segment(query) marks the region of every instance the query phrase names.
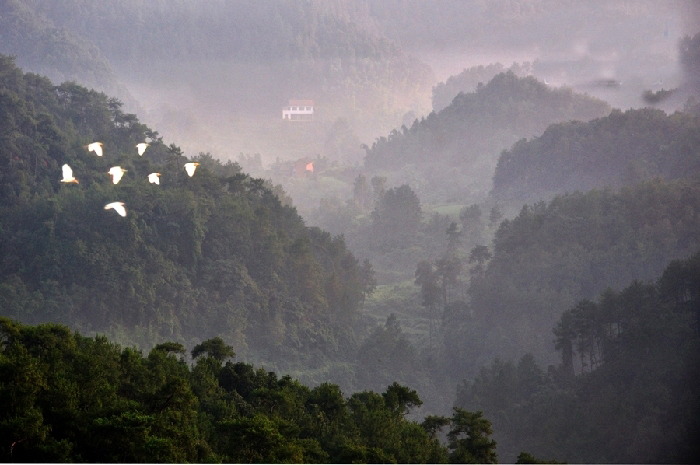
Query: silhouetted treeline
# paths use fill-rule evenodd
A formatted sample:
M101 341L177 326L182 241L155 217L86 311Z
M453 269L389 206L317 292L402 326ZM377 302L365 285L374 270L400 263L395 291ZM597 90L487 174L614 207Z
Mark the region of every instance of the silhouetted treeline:
M589 122L566 122L552 125L540 136L527 141L523 139L501 155L494 176L494 196L511 201L538 200L558 193L588 190L608 186L615 188L658 177L666 179L690 178L700 176L700 118L684 113L666 114L660 110L647 108L623 112L616 110L609 115Z
M553 457L575 463L695 463L700 455L696 439L700 421L700 400L696 391L700 378L700 253L686 260L671 262L655 285L636 281L619 292L607 288L596 301L582 300L563 313L554 329L554 341L563 363L544 372L531 354L523 356L517 364L496 360L471 381L463 383L458 390L456 405L463 408L483 410L493 420L495 435L503 459L512 461L520 450L528 450L541 457Z

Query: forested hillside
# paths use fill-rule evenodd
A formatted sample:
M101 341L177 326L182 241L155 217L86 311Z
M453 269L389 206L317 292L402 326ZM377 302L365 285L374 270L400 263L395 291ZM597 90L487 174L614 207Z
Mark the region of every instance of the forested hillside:
M444 82L440 82L432 88L432 107L433 111L437 112L449 106L455 97L460 93L471 93L475 91L480 83L485 84L491 81L496 75L507 71L511 71L518 77L524 77L529 74L531 65L528 63L519 64L514 62L508 70L500 63L494 63L494 64L474 66L464 70L459 74L451 76Z
M700 248L700 189L694 181L678 181L671 183L653 181L625 188L619 191L601 190L558 196L548 203L543 202L525 206L516 218L504 221L496 232L493 244L493 257L483 271L471 278L469 294L471 299L469 308L474 317L457 316L457 320L449 324L452 344L459 344L461 348L453 353L482 353L493 351L486 360L497 356L512 358L529 351L542 361L550 360L553 350L549 330L565 310L581 299L593 297L607 288L620 289L634 279L644 282L660 275L670 260L688 257ZM475 369L481 363L468 356L458 357ZM460 320L463 329L456 332Z
M483 410L486 416L493 419L494 433L502 460L513 460L520 451L527 450L540 457L553 457L573 463L694 463L700 455L696 439L700 426L700 404L698 392L700 375L700 253L686 260L672 262L654 284L635 281L620 291L606 290L595 300L581 300L563 313L554 328L553 340L561 356L561 364L546 371L541 369L530 354L524 356L516 363L496 359L491 365L483 368L473 381L465 381L459 388L455 405L463 408Z
M41 0L29 0L32 9L49 18L59 26L76 31L95 43L112 61L141 63L145 57L140 49L144 42L156 47L165 58L172 59L211 58L266 62L276 60L346 58L385 58L398 54L398 49L387 40L372 35L353 22L353 5L343 1L283 2L258 2L247 0L232 2L209 2L203 5L183 0L147 2L136 0L84 4L78 0L70 0L59 3Z
M182 169L187 159L175 145L166 146L160 137L130 114L121 113L119 101L70 83L55 86L45 78L21 72L8 57L0 59L0 190L3 196L0 205L0 293L2 314L27 323L60 322L87 333L111 333L121 341L149 347L167 338L192 344L213 336L223 336L238 352L258 360L272 360L279 366L316 366L330 360L350 357L355 340L353 329L359 307L373 285L371 265L361 266L347 249L342 238L306 226L293 208L283 205L263 181L246 176L235 163L223 165L204 153L196 158L201 165L191 178ZM115 164L127 170L118 186L112 183L106 171ZM60 183L62 164L70 165L79 183ZM111 202L123 201L128 214L124 218L102 207ZM104 143L104 157L88 152L84 145L97 140ZM135 145L146 140L151 143L142 157L137 155ZM145 177L151 172L160 172L160 185L150 184Z
M427 112L433 76L429 67L365 25L363 7L347 1L321 2L184 1L146 2L140 0L89 2L76 1L58 2L4 0L0 5L0 36L0 53L15 55L25 70L49 75L56 83L67 79L118 97L126 108L189 153L205 151L224 161L235 160L239 153L261 153L266 165L279 158L286 160L323 153L326 133L339 117L349 121L355 136L368 141L398 125L406 111ZM279 114L290 99L309 99L315 102L315 124L285 125Z
M584 191L607 186L615 188L658 177L665 179L691 178L700 176L700 117L682 113L667 114L660 110L646 108L623 112L616 110L609 115L589 122L564 122L550 126L543 134L528 141L523 139L501 155L495 172L493 193L499 199L512 202L535 201L563 192Z
M26 3L33 14L94 44L110 62L120 77L165 124L159 124L171 132L178 128L166 115L167 106L184 109L189 119L206 121L206 125L187 139L198 138L200 146L211 142L203 135L214 133L217 152L230 143L219 131L238 131L236 126L225 125L213 115L225 115L226 120L255 117L263 126L252 135L237 137L238 147L222 156L229 159L266 138L274 140L273 147L286 141L280 135L263 131L289 99L302 98L314 100L318 108L316 118L331 124L338 117L348 117L363 135L368 130L375 137L377 126L390 130L408 109L422 109L428 97L432 77L429 67L405 53L388 39L358 23L364 7L345 1L284 2L280 1L192 2L188 1L144 2L139 0L95 2L68 1L59 3L34 0ZM262 153L270 162L283 153ZM172 94L181 95L183 102L173 102ZM309 148L310 156L319 148Z
M29 3L16 0L0 0L0 53L16 56L19 67L47 76L55 82L78 81L89 87L98 89L117 96L123 100L127 99L131 107L135 105L133 98L126 88L120 84L112 66L101 51L94 43L74 32L56 25L55 23L34 11Z
M491 188L490 179L500 152L524 136L540 134L551 123L572 120L589 120L609 113L609 106L604 102L563 89L551 89L532 77L519 78L512 72L499 74L474 92L459 94L449 106L438 112L434 112L400 131L395 130L387 137L382 136L366 149L365 166L369 171L384 171L393 183L406 182L415 186L421 199L425 201L473 200L476 195L483 195Z
M337 385L325 383L310 389L293 379L231 360L236 354L221 338L210 339L192 348L193 366L187 366L183 344L168 342L157 345L146 355L132 348L123 349L103 337L88 338L57 324L25 326L0 316L0 460L11 462L172 463L448 463L495 463L497 456L489 421L480 414L455 408L452 418L429 416L421 423L407 420L407 413L422 403L416 392L394 382L381 393L363 391L346 398ZM449 424L448 445L442 445L436 435Z

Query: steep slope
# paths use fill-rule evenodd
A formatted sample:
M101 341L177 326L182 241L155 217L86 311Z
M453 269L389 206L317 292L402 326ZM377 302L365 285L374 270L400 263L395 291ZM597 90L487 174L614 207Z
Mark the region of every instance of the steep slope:
M182 169L187 160L176 145L165 146L161 138L132 115L121 113L119 101L70 83L54 86L47 79L20 72L8 57L0 57L0 191L0 281L3 315L29 323L60 322L85 332L105 332L117 335L119 340L148 347L167 337L189 343L217 335L225 337L239 353L258 359L306 366L348 355L338 346L353 347L353 323L364 295L371 287L371 266L362 267L346 248L343 239L306 226L293 208L285 205L260 180L247 177L236 164L222 165L204 154L196 158L202 164L191 178ZM62 164L69 164L80 184L60 184ZM113 185L106 171L115 164L128 170L118 185ZM124 218L102 207L111 202L124 201L128 214ZM85 144L98 140L104 143L104 157L87 152ZM135 145L145 139L151 143L142 157L137 155ZM150 172L161 172L161 185L150 184L146 178Z

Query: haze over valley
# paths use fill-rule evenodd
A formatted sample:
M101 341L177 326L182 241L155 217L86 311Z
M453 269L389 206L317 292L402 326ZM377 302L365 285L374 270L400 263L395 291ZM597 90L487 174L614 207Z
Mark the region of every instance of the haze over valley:
M7 461L168 462L697 463L700 409L700 4L694 1L400 0L217 1L144 0L0 0L0 439L0 456Z

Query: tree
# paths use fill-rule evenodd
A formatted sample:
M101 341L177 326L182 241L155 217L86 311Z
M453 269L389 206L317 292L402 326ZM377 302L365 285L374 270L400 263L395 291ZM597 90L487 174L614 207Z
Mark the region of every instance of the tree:
M472 267L471 271L473 275L480 276L485 272L485 263L491 259L492 255L487 246L481 245L473 247L468 260L470 264L475 263L477 264Z
M421 286L422 306L426 309L429 320L429 344L432 349L434 320L435 318L435 312L440 300L440 288L438 284L438 275L434 270L433 265L428 261L421 261L417 266L414 284Z
M450 257L446 256L436 261L436 273L440 278L444 305L448 305L450 301L450 296L449 291L458 284L458 278L462 269L462 264L460 259L455 256Z
M422 211L419 199L413 190L407 184L396 188L389 189L381 198L371 215L374 240L377 248L384 251L407 247L415 243L416 238L422 219Z
M464 240L467 246L483 242L484 232L484 225L482 217L482 211L478 204L473 204L463 208L460 212L459 218L461 223L463 240Z
M449 425L451 421L449 418L443 416L427 415L421 424L421 425L426 431L432 439L438 438L437 437L438 432L442 430L443 427Z
M366 177L360 173L357 177L354 182L353 189L353 196L356 203L360 206L362 210L370 209L372 207L373 199Z
M360 273L360 279L362 287L362 303L364 303L365 298L373 293L376 289L377 282L375 276L375 274L369 259L365 259L359 271Z
M384 397L385 405L398 416L402 416L409 413L410 408L420 407L423 403L418 396L417 392L395 382L393 382L382 395Z
M484 418L481 411L475 412L471 412L455 407L451 422L451 428L448 435L450 454L450 461L453 463L497 463L496 442L488 438L492 433L491 422Z
M494 227L499 223L503 216L503 214L500 209L497 203L491 209L489 215L489 221L490 227Z
M462 234L459 230L456 222L452 222L446 231L447 239L447 245L446 256L455 257L459 246L461 243L461 238L460 240Z
M191 353L192 357L196 358L203 354L205 354L221 363L228 358L236 357L232 347L225 344L223 340L219 337L215 337L199 344L194 347Z

